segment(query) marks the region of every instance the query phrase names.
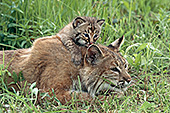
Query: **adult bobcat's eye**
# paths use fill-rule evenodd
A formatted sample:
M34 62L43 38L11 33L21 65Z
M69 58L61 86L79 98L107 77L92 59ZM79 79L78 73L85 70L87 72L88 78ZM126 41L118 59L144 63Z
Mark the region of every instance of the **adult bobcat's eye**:
M115 67L116 68L111 68L112 71L115 71L120 73L119 69Z
M85 37L89 37L89 35L88 34L84 34Z

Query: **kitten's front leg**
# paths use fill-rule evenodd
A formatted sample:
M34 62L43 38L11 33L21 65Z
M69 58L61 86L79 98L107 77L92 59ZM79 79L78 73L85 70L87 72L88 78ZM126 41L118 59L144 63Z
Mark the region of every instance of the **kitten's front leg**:
M74 43L72 39L67 39L69 40L65 41L65 44L63 41L63 43L70 52L71 54L71 61L77 66L81 64L82 56L80 51L76 44Z
M72 56L71 61L76 65L80 65L81 64L82 56L80 50L77 48L76 47L77 50L74 49L71 53L71 58Z

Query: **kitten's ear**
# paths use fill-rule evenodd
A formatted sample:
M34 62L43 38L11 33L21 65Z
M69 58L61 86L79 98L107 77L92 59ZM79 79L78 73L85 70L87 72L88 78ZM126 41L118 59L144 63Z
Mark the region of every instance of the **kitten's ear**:
M73 20L73 24L72 24L74 29L80 25L81 24L85 22L86 22L83 18L79 17L78 17Z
M93 44L91 45L87 48L87 50L85 56L85 64L88 64L95 65L100 59L101 58L103 57L103 53L97 45Z
M104 24L105 20L103 19L99 20L97 20L97 23L101 26Z
M123 43L124 41L124 36L122 36L122 37L118 39L111 43L108 47L113 50L115 51L119 51L119 49Z

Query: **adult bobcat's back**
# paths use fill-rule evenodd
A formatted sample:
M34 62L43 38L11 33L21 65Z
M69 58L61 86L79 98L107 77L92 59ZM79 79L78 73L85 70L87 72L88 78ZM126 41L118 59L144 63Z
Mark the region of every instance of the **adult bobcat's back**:
M0 64L5 65L3 66L7 66L7 64L11 65L10 64L9 62L14 60L17 55L18 58L18 56L25 55L29 55L30 49L20 49L16 50L10 50L0 51ZM23 57L17 60L17 62L20 62L24 60L24 56Z

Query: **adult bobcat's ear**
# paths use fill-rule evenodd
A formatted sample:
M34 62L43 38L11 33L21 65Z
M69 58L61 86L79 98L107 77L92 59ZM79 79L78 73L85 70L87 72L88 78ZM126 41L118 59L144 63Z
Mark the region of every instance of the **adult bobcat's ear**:
M123 43L124 41L124 36L120 37L122 38L117 39L108 46L109 48L115 51L115 50L118 51L119 51L119 49Z
M99 20L97 20L97 23L101 26L104 24L105 20L103 19Z
M96 61L100 61L98 60L103 57L103 53L102 52L98 46L94 44L93 44L91 45L87 48L87 49L85 57L85 63L92 64L90 65L94 65L98 62Z
M72 24L74 29L80 25L81 24L85 22L86 22L83 18L79 17L78 17L73 20L73 24Z

